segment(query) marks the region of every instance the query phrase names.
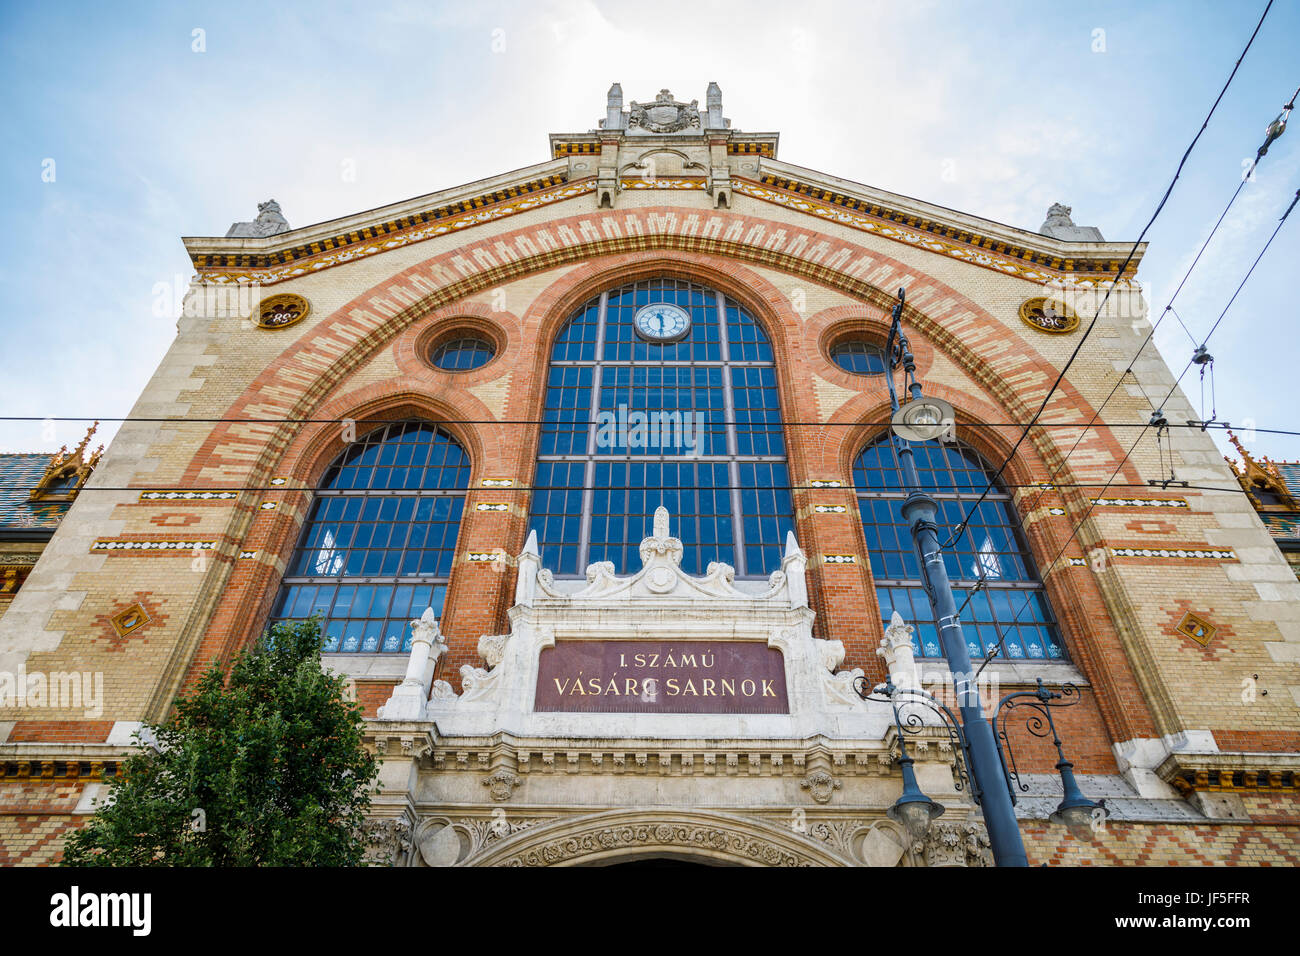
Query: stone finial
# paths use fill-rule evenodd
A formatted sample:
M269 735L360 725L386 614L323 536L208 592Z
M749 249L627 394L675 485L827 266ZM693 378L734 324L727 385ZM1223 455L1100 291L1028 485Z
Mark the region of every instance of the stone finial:
M442 637L440 631L440 626L432 607L427 607L420 618L412 620L413 642L423 642L431 645L435 643L442 643Z
M661 505L656 508L653 519L653 524L652 533L654 537L661 538L668 538L670 529L669 525L670 517L666 507Z
M710 82L707 88L706 97L707 121L707 129L722 129L726 127L727 123L723 115L722 94L720 88L716 82Z
M605 130L615 130L623 128L623 94L620 83L615 82L610 87L607 96L607 110L606 119L602 125Z
M896 687L902 690L911 690L920 686L916 668L912 638L915 628L905 623L898 612L894 611L876 654L885 659L889 672L890 679Z
M661 505L655 509L652 526L652 534L641 541L639 551L644 566L652 562L659 563L666 561L675 566L680 564L683 551L682 541L670 535L670 517L667 509Z
M226 234L226 238L264 238L290 231L291 227L283 215L279 203L272 199L258 205L259 213L255 220L248 222L234 222Z
M541 566L541 560L536 529L530 531L525 546L518 559L518 573L515 589L515 605L532 606L536 591L537 581Z
M793 531L787 531L785 552L782 559L782 570L785 574L791 607L807 607L808 597L806 579L806 557L798 545Z

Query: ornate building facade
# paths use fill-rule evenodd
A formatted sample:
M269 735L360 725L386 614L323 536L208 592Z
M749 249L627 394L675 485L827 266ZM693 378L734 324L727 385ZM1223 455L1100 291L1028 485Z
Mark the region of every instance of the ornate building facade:
M0 711L0 862L47 863L92 805L140 725L160 720L190 679L279 621L321 616L328 667L350 677L383 768L372 828L374 856L398 866L608 864L647 858L772 865L986 865L989 844L947 732L927 724L908 742L922 788L947 811L924 839L911 839L886 814L901 789L899 734L888 705L857 694L889 676L945 685L935 620L903 518L882 351L897 290L924 390L956 409L955 429L915 448L922 482L957 535L945 554L970 648L992 697L1036 686L1078 690L1056 718L1086 795L1105 799L1109 815L1085 840L1048 821L1061 789L1050 742L1006 724L1016 763L1017 810L1031 863L1297 863L1300 703L1300 585L1210 439L1198 429L1174 429L1172 485L1163 448L1129 439L1151 413L1142 394L1175 384L1158 355L1137 352L1148 329L1128 243L1108 242L1055 205L1038 232L1003 225L779 161L777 134L734 130L713 84L702 107L669 94L626 105L616 84L598 129L550 136L550 158L533 167L298 230L273 202L223 237L186 239L196 273L172 347L0 623L0 669L10 674L85 673L103 680L102 706L9 697ZM1117 290L1026 441L1015 440L1049 392L1110 283ZM1180 390L1164 409L1171 422L1198 418Z

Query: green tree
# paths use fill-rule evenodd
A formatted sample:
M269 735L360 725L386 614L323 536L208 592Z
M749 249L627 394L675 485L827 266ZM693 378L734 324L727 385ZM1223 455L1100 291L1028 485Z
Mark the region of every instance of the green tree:
M344 678L322 672L319 621L278 624L252 648L239 652L227 677L216 663L202 676L192 692L179 698L170 719L151 729L154 743L125 759L109 790L109 801L65 843L65 866L344 866L361 864L365 845L361 831L378 771L376 761L362 746L363 708L344 699Z

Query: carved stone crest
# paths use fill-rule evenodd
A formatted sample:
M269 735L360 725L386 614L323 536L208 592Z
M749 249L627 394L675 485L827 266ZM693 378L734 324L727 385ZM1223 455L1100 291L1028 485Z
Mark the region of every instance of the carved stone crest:
M632 101L628 125L630 129L640 129L653 133L674 133L689 129L700 129L698 100L694 100L687 104L675 100L669 90L661 89L653 104L642 104Z
M521 784L520 777L508 770L500 768L482 781L483 785L489 787L489 792L493 800L503 802L509 800L513 793L513 789Z
M807 775L800 784L802 789L808 790L813 800L821 804L828 803L831 799L834 791L840 789L842 784L829 773L823 770L817 770Z

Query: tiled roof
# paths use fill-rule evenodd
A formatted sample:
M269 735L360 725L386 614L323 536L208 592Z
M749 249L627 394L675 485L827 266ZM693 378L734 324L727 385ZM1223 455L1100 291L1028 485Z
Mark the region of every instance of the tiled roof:
M1300 515L1266 514L1259 514L1268 531L1274 538L1285 539L1300 539Z
M0 529L41 528L55 529L70 506L66 503L28 503L28 496L43 475L52 457L47 453L0 454Z
M1291 494L1295 497L1300 498L1300 462L1275 462L1275 467Z

